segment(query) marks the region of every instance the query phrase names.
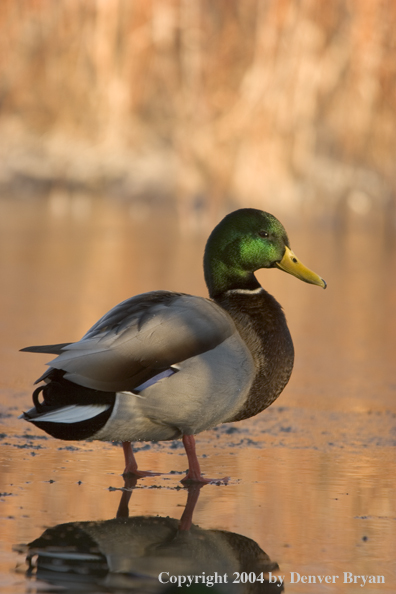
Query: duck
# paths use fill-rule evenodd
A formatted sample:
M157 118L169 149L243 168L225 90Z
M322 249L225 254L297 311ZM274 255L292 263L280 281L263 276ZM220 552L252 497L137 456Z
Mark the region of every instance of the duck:
M261 269L279 269L307 283L326 288L326 282L297 258L291 248L287 233L280 221L271 214L254 208L241 208L226 215L210 234L205 247L203 265L209 298L164 290L148 292L124 300L99 319L79 341L51 345L26 347L21 351L57 355L34 384L41 384L32 392L33 407L19 416L57 439L115 441L122 442L125 464L124 475L132 475L140 478L157 474L139 469L132 447L132 442L182 440L188 460L188 471L182 482L203 484L220 480L207 478L202 474L196 451L195 435L221 424L239 421L255 416L272 404L287 385L293 369L294 347L282 307L259 283L254 273Z

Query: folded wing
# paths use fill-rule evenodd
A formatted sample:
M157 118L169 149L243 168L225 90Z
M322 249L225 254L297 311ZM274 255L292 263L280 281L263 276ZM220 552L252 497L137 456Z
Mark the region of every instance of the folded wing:
M237 331L230 316L212 301L199 297L162 291L158 291L136 296L121 303L111 310L93 326L79 342L41 347L29 347L22 350L60 354L49 365L53 368L64 370L66 379L85 387L106 391L116 391L131 390L174 365L192 357L213 349ZM49 370L37 381L43 380L49 374Z

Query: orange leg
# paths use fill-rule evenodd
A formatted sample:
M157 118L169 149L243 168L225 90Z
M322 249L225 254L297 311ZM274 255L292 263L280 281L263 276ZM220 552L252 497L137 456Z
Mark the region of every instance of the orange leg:
M183 478L181 482L186 483L194 482L203 484L223 482L223 483L227 483L230 477L226 477L219 479L214 479L204 478L202 475L195 448L195 439L193 435L183 435L183 443L188 458L189 468L187 475Z
M140 478L151 476L157 476L161 473L156 473L149 471L142 471L138 470L137 463L133 451L131 442L124 442L122 443L125 460L125 469L122 475L133 475Z

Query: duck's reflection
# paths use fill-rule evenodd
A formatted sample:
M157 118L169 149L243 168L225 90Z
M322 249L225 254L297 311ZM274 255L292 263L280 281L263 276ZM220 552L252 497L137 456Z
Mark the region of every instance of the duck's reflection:
M19 552L27 553L28 574L53 585L61 586L63 591L109 592L115 594L123 592L155 593L180 592L187 591L191 594L210 591L214 594L231 592L247 594L284 591L279 583L268 583L268 572L276 572L278 568L254 541L242 535L220 530L204 530L192 523L193 512L199 496L200 486L189 486L186 505L180 520L164 517L137 516L128 518L128 503L137 479L127 479L118 510L116 519L96 522L75 522L63 524L47 529L40 537L29 544L18 548Z

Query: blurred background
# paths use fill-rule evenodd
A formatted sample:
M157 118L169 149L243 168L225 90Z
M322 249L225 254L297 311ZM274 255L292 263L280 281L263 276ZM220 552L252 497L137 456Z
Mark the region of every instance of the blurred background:
M236 206L254 206L294 217L313 216L344 221L350 217L379 217L395 222L396 82L396 4L390 0L249 0L89 0L2 0L0 9L0 186L2 194L28 196L55 192L99 194L127 200L135 205L137 216L158 203L174 208L182 221L207 216L212 222Z
M209 431L196 438L207 476L232 476L232 484L215 492L206 486L194 520L205 528L227 530L253 538L283 569L315 575L348 570L360 575L390 573L380 592L394 592L395 504L396 284L396 3L389 0L24 0L0 0L0 464L0 583L8 583L7 594L21 594L20 586L10 587L15 564L11 546L37 538L44 527L75 520L99 520L114 516L117 505L108 484L121 488L121 452L110 444L74 442L72 446L45 436L16 417L31 406L32 384L51 357L17 352L21 347L78 340L109 308L132 295L161 288L206 296L201 257L209 232L226 213L240 206L268 210L284 223L297 256L329 283L325 292L277 270L257 272L260 282L283 305L297 353L292 379L278 401L261 415L220 431ZM177 491L178 474L146 481L133 497L133 514L175 515L186 495ZM166 443L142 446L137 458L142 469L183 472L186 459Z

